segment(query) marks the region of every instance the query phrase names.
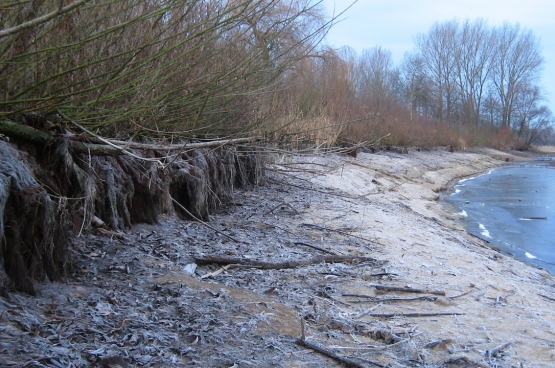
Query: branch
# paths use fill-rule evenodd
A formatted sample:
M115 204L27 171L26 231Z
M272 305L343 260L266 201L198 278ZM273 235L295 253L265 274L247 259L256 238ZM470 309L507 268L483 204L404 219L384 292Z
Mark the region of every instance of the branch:
M18 139L40 145L45 145L56 137L36 129L20 124L5 120L0 120L0 133L16 139ZM117 149L106 145L90 144L75 141L70 141L71 148L74 152L82 154L103 155L114 155L123 154Z
M196 149L209 147L224 146L230 144L236 144L252 142L262 139L259 137L240 138L203 142L165 145L161 144L144 144L133 142L126 142L114 140L110 140L99 137L90 132L93 137L87 139L90 143L78 141L74 137L70 137L70 144L73 151L80 154L103 155L115 155L128 154L134 157L143 160L147 160L137 156L126 150L126 148L132 148L146 150L175 151L175 150ZM6 120L0 120L0 133L10 137L41 145L44 145L56 137L44 132L25 125ZM72 122L85 132L89 131L80 125Z
M305 333L305 328L304 319L301 318L301 337L297 340L297 344L309 348L313 350L329 357L343 364L347 367L361 368L365 367L365 366L342 355L336 353L314 342L307 341ZM382 365L371 362L375 365L379 367L383 367Z
M304 266L322 263L345 262L361 261L362 262L377 262L376 259L369 257L345 256L341 255L334 255L332 256L327 256L315 257L311 259L302 261L268 262L264 262L241 258L208 257L199 258L195 258L196 264L208 264L212 263L225 265L230 264L237 264L263 269L289 269Z
M60 7L55 11L29 21L18 25L8 29L0 30L0 38L5 37L23 30L48 21L57 17L58 16L68 12L84 4L91 0L79 0L75 2L64 7Z
M384 285L376 284L370 284L369 286L373 287L377 290L386 291L396 291L401 292L418 293L429 294L440 295L444 296L446 294L445 291L426 290L407 287L388 286Z
M262 140L262 137L257 136L253 137L235 138L202 142L175 144L170 144L166 145L162 144L147 144L135 142L130 142L108 139L104 140L118 146L124 146L130 148L149 150L175 151L178 150L193 149L213 147L218 146L222 146L230 144L236 144L249 143Z
M429 313L423 312L421 313L371 313L367 314L368 316L373 317L391 318L396 317L429 317L442 316L459 315L463 315L466 313L456 312L445 312Z

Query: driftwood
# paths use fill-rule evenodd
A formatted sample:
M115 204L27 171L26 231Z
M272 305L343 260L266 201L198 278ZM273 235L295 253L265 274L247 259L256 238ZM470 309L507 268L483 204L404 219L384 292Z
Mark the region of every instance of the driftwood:
M340 255L334 255L332 256L327 256L315 257L311 259L303 261L267 262L258 261L241 258L228 258L215 256L213 257L207 257L195 258L195 262L198 264L220 264L224 265L231 264L238 264L263 269L290 269L310 265L324 263L338 263L359 261L362 262L377 262L375 258L367 257L348 256Z
M335 252L324 249L310 244L302 242L294 242L293 244L297 245L301 245L309 247L313 249L318 250L322 252L334 255L336 255L336 253Z
M551 301L555 302L555 298L547 296L548 295L539 294L537 294L541 297L550 301Z
M304 321L305 320L301 319L301 323L302 331L301 337L297 341L297 343L302 346L313 350L324 355L329 357L345 365L346 367L363 368L366 366L357 362L351 359L340 354L335 353L329 349L324 347L319 344L307 340L305 334L305 326ZM383 367L383 365L369 361L365 359L365 362L370 363L374 365L379 367Z
M497 346L492 349L488 350L486 350L485 355L490 358L492 357L496 357L500 352L502 350L509 346L512 343L510 342L506 342L502 344Z
M466 313L458 312L444 312L430 313L422 312L420 313L371 313L367 314L368 316L375 317L389 318L398 317L429 317L440 316L459 315L463 315Z
M351 237L356 238L372 243L381 244L375 241L367 238L355 235L344 231L337 229L330 228L314 224L307 223L303 223L300 225L304 226L313 227L324 231L335 232L339 234Z
M372 296L368 295L354 294L342 294L342 296L349 297L365 298L369 299L363 302L377 302L377 303L393 301L417 301L421 300L428 301L435 301L438 297L424 296L412 298L376 298Z
M429 294L440 295L444 296L446 294L445 291L427 290L423 289L419 289L408 287L389 286L377 284L370 284L369 286L373 287L377 290L386 291L396 291L400 292L417 293Z
M473 291L472 289L468 291L458 295L452 296L447 297L447 299L455 299L469 294Z

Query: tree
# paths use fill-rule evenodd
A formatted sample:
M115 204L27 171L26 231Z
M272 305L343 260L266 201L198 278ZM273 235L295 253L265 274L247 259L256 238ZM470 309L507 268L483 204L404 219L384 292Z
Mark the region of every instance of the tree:
M504 23L500 28L494 30L494 34L495 46L492 65L492 79L502 111L502 119L500 123L502 127L510 127L512 123L513 113L516 108L515 104L518 100L518 94L523 91L525 86L532 85L537 81L543 62L538 42L531 31L527 30L521 30L519 25L512 25L508 23Z
M455 55L457 80L461 98L461 119L465 122L467 121L475 125L479 125L481 116L487 84L489 80L491 69L491 63L494 47L492 30L487 27L486 23L483 19L479 19L473 22L466 21L458 31L456 38L456 57Z
M548 108L544 105L539 105L542 101L542 96L539 87L535 86L523 86L517 95L517 101L515 101L515 108L513 114L513 129L517 138L524 141L529 144L535 141L553 122L553 117Z
M371 49L363 50L362 55L358 58L355 69L355 88L358 101L362 106L366 106L366 114L382 114L390 109L392 105L397 103L396 87L398 76L396 69L394 68L391 56L391 52L378 46Z
M458 25L458 21L452 21L441 24L437 23L433 25L428 34L419 34L416 39L417 49L423 60L424 71L432 88L430 92L434 102L432 107L434 117L441 121L451 122L455 104L457 100L456 61L456 37Z
M428 107L430 104L430 89L428 85L428 79L425 73L424 66L424 61L421 55L417 53L407 53L404 57L400 70L401 76L401 80L404 90L404 95L410 107L410 118L411 122L419 115L428 115Z

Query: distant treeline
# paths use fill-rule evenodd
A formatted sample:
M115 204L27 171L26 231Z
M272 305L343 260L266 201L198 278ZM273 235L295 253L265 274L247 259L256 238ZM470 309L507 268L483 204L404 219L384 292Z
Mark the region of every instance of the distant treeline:
M321 43L336 18L327 19L319 1L305 0L78 0L16 0L0 5L0 119L66 125L70 119L110 137L158 137L205 138L260 134L283 141L328 144L387 138L387 144L420 145L490 145L504 147L518 140L524 144L553 135L553 115L543 104L543 95L538 83L543 61L538 41L531 32L511 23L491 28L483 20L435 24L427 34L418 35L414 51L406 56L400 66L394 66L389 52L379 47L364 51L359 57L348 49L332 50Z

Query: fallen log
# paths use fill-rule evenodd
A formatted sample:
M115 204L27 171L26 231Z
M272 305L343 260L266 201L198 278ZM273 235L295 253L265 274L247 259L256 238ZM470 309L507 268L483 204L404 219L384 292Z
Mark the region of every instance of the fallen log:
M378 262L376 259L369 257L347 256L341 255L334 255L330 256L325 256L315 257L311 259L302 261L269 262L264 262L241 258L228 258L215 256L213 257L195 257L195 262L198 264L219 264L223 265L232 264L236 264L263 269L290 269L310 265L324 263L339 263L359 261L360 262Z

